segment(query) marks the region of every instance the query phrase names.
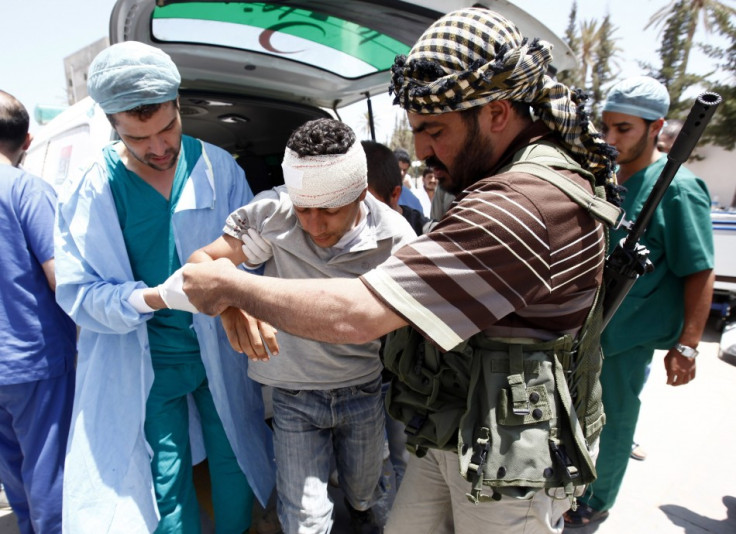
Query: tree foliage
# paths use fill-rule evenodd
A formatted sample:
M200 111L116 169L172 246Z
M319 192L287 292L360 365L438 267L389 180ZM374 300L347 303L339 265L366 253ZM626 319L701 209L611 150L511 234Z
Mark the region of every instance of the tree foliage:
M578 58L580 53L580 40L577 34L577 1L573 1L568 21L568 25L565 31L564 39L570 48L574 57ZM559 73L558 80L562 83L570 87L577 88L582 86L581 79L581 72L577 69L569 69Z
M706 34L711 32L715 29L722 30L724 22L736 14L736 10L724 1L712 0L673 0L652 15L645 27L661 27L662 40L658 53L662 63L659 69L650 73L665 84L670 95L671 102L669 116L673 118L682 118L691 107L691 103L682 99L683 93L690 87L706 83L706 76L700 76L687 72L690 56L699 24L703 27Z
M594 52L595 62L592 67L591 72L590 92L593 100L592 107L592 116L597 119L600 115L598 110L605 99L607 88L617 79L619 70L616 56L622 51L616 44L617 39L613 36L617 29L612 23L610 19L610 14L606 14L597 32L597 41Z
M578 25L576 21L577 17L577 3L573 2L564 39L575 55L580 68L574 72L567 71L560 74L559 79L571 87L585 90L591 97L590 111L594 120L599 120L599 107L605 97L606 90L611 83L615 81L618 74L618 56L622 50L616 44L617 39L614 35L617 29L612 23L608 13L600 23L595 19L585 20Z
M412 161L417 160L415 150L412 132L406 114L400 114L395 120L394 129L391 140L388 147L394 150L397 148L403 148L408 151Z
M705 53L717 61L721 78L711 86L710 90L719 94L723 99L711 122L708 126L703 136L703 141L712 143L723 147L730 151L736 148L736 107L736 25L732 16L726 11L722 11L717 14L715 21L718 33L725 37L731 43L724 48L716 47L704 47Z

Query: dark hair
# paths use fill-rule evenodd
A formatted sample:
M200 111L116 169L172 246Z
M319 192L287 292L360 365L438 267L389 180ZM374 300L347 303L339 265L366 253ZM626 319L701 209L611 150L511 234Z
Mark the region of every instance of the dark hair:
M10 152L15 152L22 146L26 139L29 128L30 121L28 113L24 105L12 95L4 91L0 91L0 144Z
M125 114L134 116L141 121L145 121L149 119L163 106L169 103L173 103L179 110L179 103L177 98L173 100L161 103L147 104L143 104L131 109L120 112ZM112 126L116 126L117 122L115 116L117 114L106 114L107 117Z
M422 173L422 177L423 177L431 173L434 173L434 171L432 167L431 166L427 166L423 169Z
M365 152L367 161L367 178L369 187L388 205L395 187L402 185L402 178L395 154L386 146L378 142L363 140L361 143Z
M287 147L297 153L299 157L320 155L345 154L356 141L356 136L350 127L345 123L332 119L323 118L306 122L292 133L287 142Z
M399 162L403 162L411 164L411 159L409 154L407 150L402 148L396 148L393 152L396 158Z
M646 119L642 117L640 117L644 123L647 130L648 130L651 125L656 121L654 120ZM659 138L659 133L654 139L654 147L656 148ZM617 156L615 157L618 157L618 153Z

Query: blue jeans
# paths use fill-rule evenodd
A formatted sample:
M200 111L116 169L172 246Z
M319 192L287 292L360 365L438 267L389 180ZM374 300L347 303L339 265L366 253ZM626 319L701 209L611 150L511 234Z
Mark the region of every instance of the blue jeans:
M390 455L390 459L395 475L397 490L400 485L407 467L409 457L409 453L406 447L407 437L405 430L406 426L403 422L394 419L389 416L386 406L386 434ZM382 397L385 403L385 397L390 383L386 382L382 384Z
M333 454L336 461L341 489L352 507L358 510L368 510L376 502L380 494L378 485L382 470L384 443L384 419L381 392L381 378L377 378L371 382L361 385L330 390L290 390L273 388L273 413L274 445L277 470L278 514L285 534L320 534L329 532L332 525L333 505L328 495L327 486Z

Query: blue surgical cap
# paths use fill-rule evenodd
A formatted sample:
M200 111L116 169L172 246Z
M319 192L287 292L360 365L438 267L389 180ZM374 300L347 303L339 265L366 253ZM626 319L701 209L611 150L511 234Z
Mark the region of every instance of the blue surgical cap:
M636 116L648 120L654 120L665 117L668 112L670 101L669 95L665 86L653 78L646 76L636 76L624 80L614 85L609 92L603 107L603 111L616 112Z
M177 96L181 78L176 66L168 55L160 49L136 41L127 41L112 45L98 54L89 66L87 86L89 94L100 106L106 114L112 114L132 109L141 105L161 103L174 100Z

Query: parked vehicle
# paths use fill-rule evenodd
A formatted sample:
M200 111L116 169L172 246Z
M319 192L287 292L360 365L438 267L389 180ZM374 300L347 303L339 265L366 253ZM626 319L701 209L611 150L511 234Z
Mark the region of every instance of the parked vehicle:
M713 299L711 309L718 315L717 326L718 330L724 330L729 323L736 323L735 310L736 312L736 255L733 251L736 247L736 211L726 211L716 210L711 213L715 253L715 262L714 269L716 276ZM734 340L727 344L736 358L736 325L728 330L732 330L728 337ZM721 347L724 351L725 344Z
M391 66L396 55L406 53L424 30L445 12L477 3L466 0L389 1L381 0L312 0L249 2L166 0L118 0L113 9L110 22L110 43L136 39L167 51L182 74L180 97L183 132L227 149L243 167L254 192L283 183L280 166L286 141L293 130L308 120L328 116L339 117L340 108L387 91ZM23 166L58 186L80 165L115 136L99 107L86 98L40 129ZM529 14L505 0L492 0L481 3L513 20L525 36L542 38L554 44L555 68L561 70L576 67L572 53L559 37Z

